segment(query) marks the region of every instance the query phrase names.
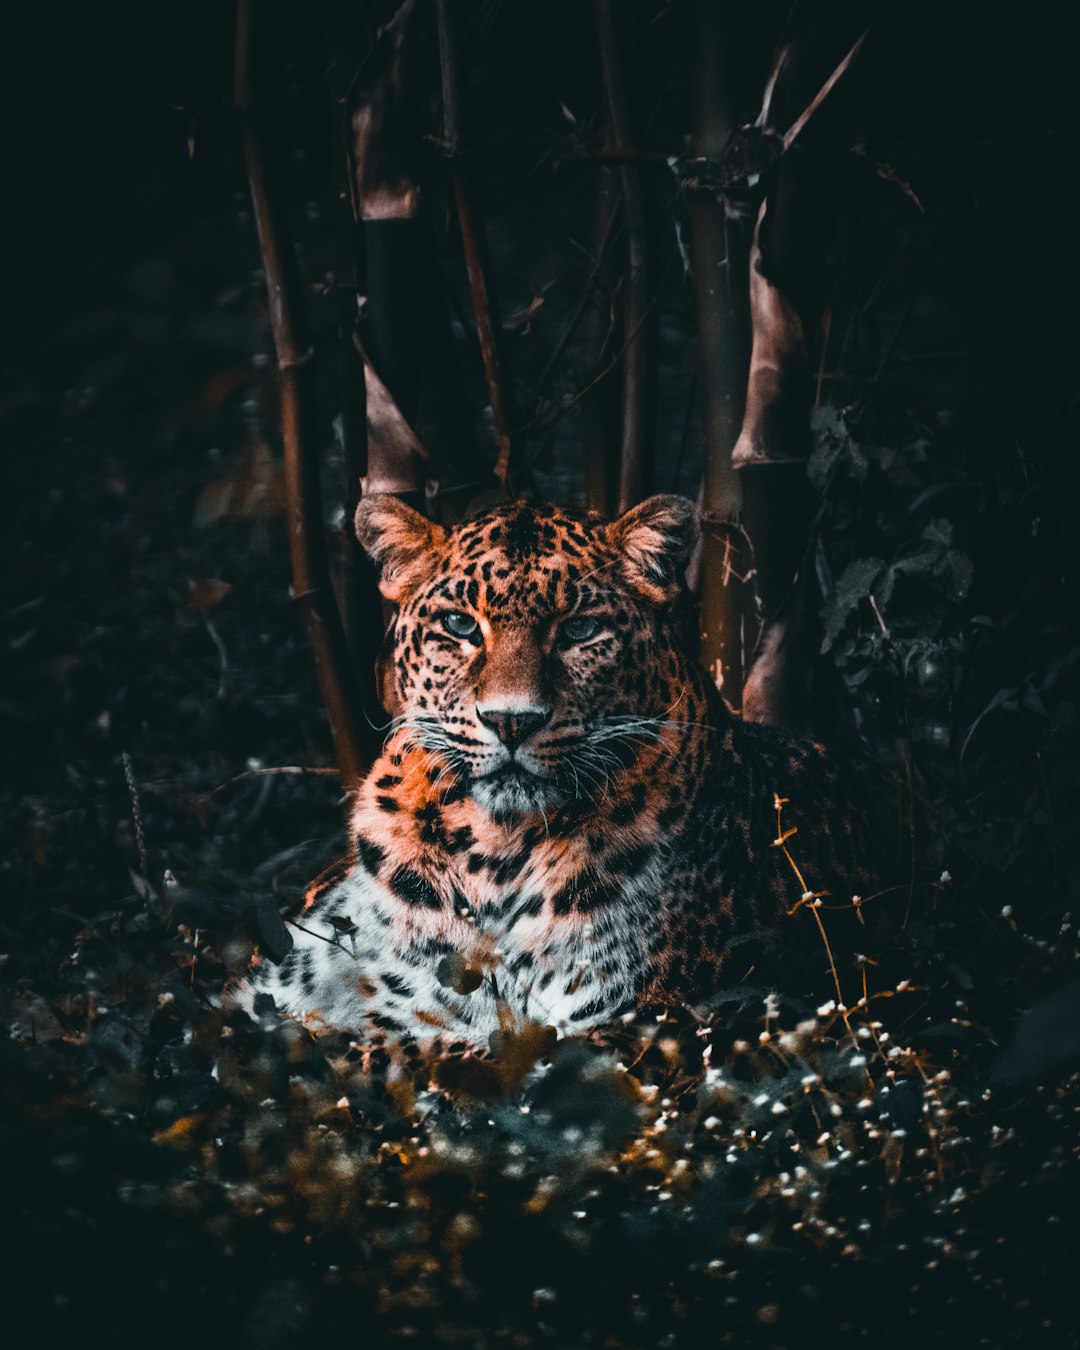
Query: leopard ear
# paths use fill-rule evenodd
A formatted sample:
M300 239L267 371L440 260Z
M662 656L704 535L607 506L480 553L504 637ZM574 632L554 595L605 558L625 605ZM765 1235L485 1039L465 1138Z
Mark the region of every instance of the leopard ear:
M380 592L389 601L399 601L406 592L432 570L431 553L446 540L444 530L391 494L374 494L361 500L356 510L355 527L358 540L380 571Z
M618 517L610 526L611 540L620 555L622 568L628 580L651 599L661 602L674 600L681 590L684 574L700 531L698 508L687 499L677 495L658 495L647 499Z

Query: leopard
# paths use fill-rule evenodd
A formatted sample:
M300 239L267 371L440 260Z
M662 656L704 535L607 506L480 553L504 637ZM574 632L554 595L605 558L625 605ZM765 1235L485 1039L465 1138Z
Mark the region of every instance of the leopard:
M361 499L354 522L358 539L374 563L392 618L376 665L379 696L388 718L381 752L354 796L347 857L311 887L291 928L292 949L278 964L261 957L246 987L247 1003L305 1023L403 1040L413 1046L486 1047L528 1025L543 1027L557 1037L585 1034L657 1005L691 1004L745 978L763 956L781 947L794 910L828 892L847 902L860 875L855 811L824 748L734 716L687 639L692 604L685 576L701 530L695 505L678 495L656 495L613 518L527 500L499 504L450 527L435 523L391 494Z

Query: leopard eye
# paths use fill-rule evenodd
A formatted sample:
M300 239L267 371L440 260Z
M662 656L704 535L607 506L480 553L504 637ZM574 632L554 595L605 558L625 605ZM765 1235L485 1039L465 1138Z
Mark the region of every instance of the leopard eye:
M601 626L598 620L590 616L583 615L569 618L561 626L561 636L565 642L574 644L583 642L595 636L600 630Z
M479 625L476 619L466 613L458 611L448 611L439 616L444 628L453 636L476 642L480 641L480 634Z

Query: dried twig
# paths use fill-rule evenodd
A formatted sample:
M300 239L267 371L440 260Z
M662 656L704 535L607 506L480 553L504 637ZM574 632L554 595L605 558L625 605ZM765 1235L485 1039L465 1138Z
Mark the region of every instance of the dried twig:
M252 767L217 785L208 795L211 797L237 783L254 778L263 778L275 776L328 776L336 774L338 771L330 767L289 765L278 766Z
M857 55L868 33L864 32L856 41L830 75L805 109L795 120L784 135L783 144L785 150L789 149L814 114L821 105Z
M614 353L610 360L595 373L583 386L561 400L552 411L537 415L517 429L518 436L539 428L546 428L554 424L561 416L588 397L591 392L596 389L619 364L626 350L627 343L625 340ZM663 282L680 252L675 248L661 270L657 291L648 301L641 322L646 323L659 303ZM633 340L634 333L627 335L627 340ZM602 345L607 347L606 337Z
M613 199L611 175L603 171L598 177L594 246L591 264L579 298L560 334L534 386L533 393L538 398L546 388L552 372L587 310L595 308L597 288L613 237L617 213Z
M787 841L798 832L798 826L784 829L782 817L783 806L790 800L774 792L774 804L777 815L777 835L771 844L781 850L795 874L802 892L800 899L787 912L789 917L805 906L809 909L814 919L825 949L836 994L837 1009L854 1041L855 1036L850 1024L848 1006L845 1001L831 945L820 913L821 901L830 895L830 891L809 891L806 878L788 848Z

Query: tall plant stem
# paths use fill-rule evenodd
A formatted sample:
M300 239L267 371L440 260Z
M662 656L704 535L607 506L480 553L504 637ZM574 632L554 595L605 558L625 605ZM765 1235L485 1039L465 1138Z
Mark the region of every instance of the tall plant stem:
M648 239L645 201L639 168L632 155L634 141L629 101L610 0L594 0L594 15L609 124L609 149L618 160L627 238L627 268L623 294L623 325L624 337L622 411L617 507L622 512L638 502L644 494L648 476L649 349L648 324Z
M267 288L270 319L279 373L287 523L294 599L301 609L315 658L318 676L342 781L350 790L360 782L366 765L356 688L344 632L330 580L320 494L314 355L306 329L302 284L284 210L270 164L269 147L258 104L257 47L252 0L238 0L235 44L234 93Z
M482 229L478 216L471 173L460 153L459 77L459 45L453 0L435 0L441 68L443 109L443 145L448 160L455 206L468 278L477 337L488 392L496 443L495 477L506 492L512 491L513 462L507 398L499 351L500 324L490 282Z
M599 371L604 363L606 350L611 340L610 301L612 286L612 267L605 259L619 213L618 193L614 171L601 166L597 181L594 221L594 255L578 312L581 316L581 346L584 370ZM600 380L581 401L581 415L586 507L607 516L616 510L620 459L618 442L619 414L613 381Z

